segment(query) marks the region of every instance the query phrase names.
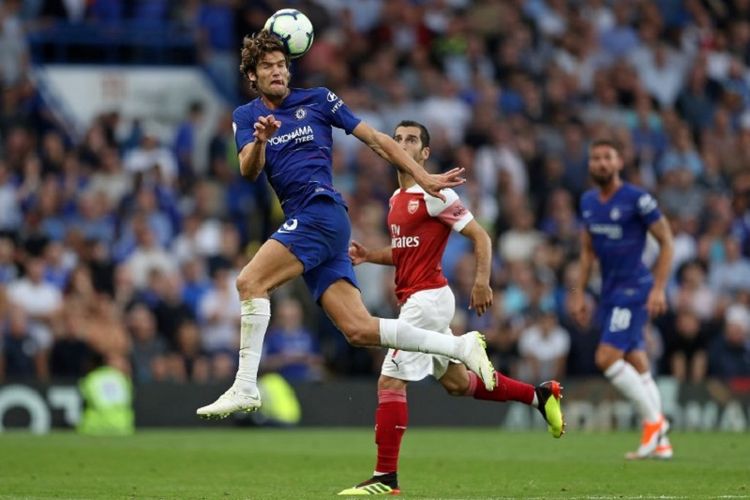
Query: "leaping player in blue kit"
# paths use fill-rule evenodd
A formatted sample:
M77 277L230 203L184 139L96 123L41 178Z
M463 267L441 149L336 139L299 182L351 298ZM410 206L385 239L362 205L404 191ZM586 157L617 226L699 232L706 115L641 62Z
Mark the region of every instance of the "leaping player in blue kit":
M593 142L589 151L589 173L597 187L584 193L581 199L581 213L585 229L582 233L582 245L580 259L580 275L576 289L572 291L572 312L579 320L584 313L585 293L594 259L598 257L602 279L600 302L603 333L595 355L596 364L615 387L634 404L643 421L643 429L640 446L637 451L626 454L627 459L659 458L667 459L672 457L672 447L666 435L668 424L662 413L661 398L650 372L648 358L644 349L643 331L649 316L655 316L666 312L665 288L673 256L673 238L667 221L658 208L656 200L643 190L620 179L623 160L619 144L611 140L601 139ZM656 239L660 248L653 275L641 260L648 232Z
M270 317L269 292L301 274L316 300L353 346L381 346L442 355L457 359L478 375L488 391L495 387L494 368L486 355L484 337L478 332L470 332L459 337L449 336L412 326L403 320L375 318L368 313L362 301L348 253L351 229L345 202L332 185L332 127L337 127L356 137L391 164L410 174L427 193L442 199L441 189L464 183L462 167L442 174L429 174L388 135L374 129L356 117L336 94L325 88L300 89L289 88L290 62L281 42L267 31L245 37L241 54L241 70L259 97L233 111L233 122L242 175L255 180L264 170L282 205L286 221L261 247L236 278L241 301L241 320L239 366L233 385L214 402L197 410L199 417L222 418L236 411L254 411L262 405L256 383L263 341Z

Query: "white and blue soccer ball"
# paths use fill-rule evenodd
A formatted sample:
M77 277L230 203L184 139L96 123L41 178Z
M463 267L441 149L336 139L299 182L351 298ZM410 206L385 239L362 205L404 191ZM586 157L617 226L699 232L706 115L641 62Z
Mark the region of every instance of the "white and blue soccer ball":
M298 58L305 54L310 48L313 42L314 34L313 26L308 17L301 12L295 9L288 8L279 10L269 17L263 28L281 39L290 58Z

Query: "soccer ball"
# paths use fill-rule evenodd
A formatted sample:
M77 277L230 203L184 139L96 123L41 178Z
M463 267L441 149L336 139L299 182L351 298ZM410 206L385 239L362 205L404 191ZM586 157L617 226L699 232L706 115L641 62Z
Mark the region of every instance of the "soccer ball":
M295 9L288 8L279 10L269 17L263 28L281 39L290 58L298 58L305 54L310 48L313 42L314 35L313 26L309 18L299 11Z

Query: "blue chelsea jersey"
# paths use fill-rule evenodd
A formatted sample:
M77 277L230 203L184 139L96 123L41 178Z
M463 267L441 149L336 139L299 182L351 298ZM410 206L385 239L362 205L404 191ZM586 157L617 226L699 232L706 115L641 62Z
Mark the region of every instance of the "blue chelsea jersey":
M581 200L581 214L586 229L591 236L594 251L600 263L602 281L601 302L608 305L645 301L654 282L650 270L641 262L649 226L661 217L656 200L647 192L629 183L624 183L618 191L606 202L600 201L598 189L593 189L584 193Z
M311 199L317 196L328 196L345 206L342 196L332 186L332 127L338 127L350 134L360 121L336 94L323 87L307 89L292 88L278 109L268 109L259 97L234 110L233 123L237 152L254 140L254 124L260 116L272 115L281 122L280 128L266 143L266 160L264 170L271 185L279 198L286 217L290 217L296 213Z

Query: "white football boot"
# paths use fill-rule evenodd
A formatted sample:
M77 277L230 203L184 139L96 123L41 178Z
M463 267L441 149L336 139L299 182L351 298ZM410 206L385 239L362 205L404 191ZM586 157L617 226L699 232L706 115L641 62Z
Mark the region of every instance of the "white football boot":
M466 344L464 352L464 358L460 359L466 366L470 370L479 376L488 392L494 390L496 383L495 369L488 357L486 351L486 343L485 338L479 331L472 331L465 334L460 337Z
M666 460L672 459L673 455L673 449L669 439L666 435L662 435L660 439L656 448L652 454L651 457L655 459Z
M233 385L214 402L210 404L197 409L196 413L199 417L209 419L218 419L225 418L231 414L237 412L252 412L258 410L261 405L261 400L260 395L256 392L253 396L243 393Z

